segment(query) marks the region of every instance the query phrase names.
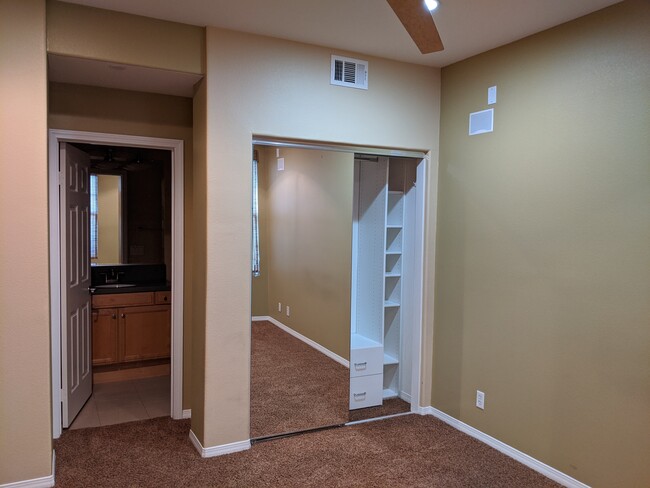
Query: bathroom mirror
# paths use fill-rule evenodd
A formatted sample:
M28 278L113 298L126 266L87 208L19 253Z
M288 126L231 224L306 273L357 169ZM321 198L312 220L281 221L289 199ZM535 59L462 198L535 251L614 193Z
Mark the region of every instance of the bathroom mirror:
M165 263L171 270L171 155L169 151L145 148L109 146L79 143L74 145L86 153L90 160L91 183L91 264L158 264Z

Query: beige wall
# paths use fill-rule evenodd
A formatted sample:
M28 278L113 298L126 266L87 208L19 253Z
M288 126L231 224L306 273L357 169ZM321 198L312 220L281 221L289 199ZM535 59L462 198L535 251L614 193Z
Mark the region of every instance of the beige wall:
M268 307L269 315L324 347L344 358L349 359L351 282L351 252L353 201L354 153L292 149L281 149L280 154L285 160L285 171L277 171L275 148L262 151L263 168L267 178L267 227ZM278 313L277 302L282 303L283 311ZM287 305L292 313L286 316Z
M184 292L185 300L184 315L183 404L184 408L190 408L191 366L191 335L192 307L190 302L192 295L192 221L193 185L192 174L193 142L192 131L193 115L192 100L187 98L86 86L54 83L50 83L49 92L49 109L48 120L50 128L180 139L184 141L184 198L185 242L186 254L184 260Z
M199 27L149 18L51 0L47 0L47 48L49 53L155 68L199 74L203 72L203 63L204 29Z
M48 272L47 135L47 95L45 29L45 3L39 0L0 0L0 484L48 476L52 474L50 343Z
M650 48L650 2L630 0L540 34L443 69L439 200L432 405L593 487L650 486L650 326ZM494 133L468 137L468 112L485 109L488 86L498 85ZM477 388L486 393L485 411L473 407Z
M196 305L205 310L204 334L205 358L204 412L203 435L198 437L205 447L246 440L249 436L250 309L251 167L250 163L252 134L368 145L431 150L437 163L439 108L439 70L369 57L370 87L368 91L331 86L329 82L330 49L211 28L206 33L207 130L208 134L205 187L206 197L206 292L196 298L206 302Z
M207 215L206 199L207 147L208 134L207 123L207 96L206 83L203 79L196 88L193 103L193 136L194 158L193 170L194 184L192 198L193 212L191 216L194 234L191 248L185 243L191 257L193 269L197 271L192 274L192 288L193 294L191 302L192 318L192 332L191 355L192 359L191 398L192 418L190 427L199 439L203 439L204 425L206 378L205 370L206 330L205 300L206 278L206 258L207 254L206 243Z
M97 217L97 258L90 259L93 262L108 264L121 263L121 238L122 232L121 214L122 210L121 203L121 176L115 175L97 175L97 206L98 210Z

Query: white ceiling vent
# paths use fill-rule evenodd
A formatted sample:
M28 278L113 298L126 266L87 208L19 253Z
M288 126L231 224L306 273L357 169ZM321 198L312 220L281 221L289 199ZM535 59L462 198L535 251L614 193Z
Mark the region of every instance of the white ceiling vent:
M359 60L335 55L331 55L331 83L330 84L368 90L368 61Z

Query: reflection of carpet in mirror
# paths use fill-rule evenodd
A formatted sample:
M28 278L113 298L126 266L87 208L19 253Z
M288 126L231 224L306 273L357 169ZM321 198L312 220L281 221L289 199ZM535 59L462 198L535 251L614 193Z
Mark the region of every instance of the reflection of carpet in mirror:
M349 383L349 370L345 367L267 321L252 323L251 378L251 438L254 438L332 425L342 424L348 421Z

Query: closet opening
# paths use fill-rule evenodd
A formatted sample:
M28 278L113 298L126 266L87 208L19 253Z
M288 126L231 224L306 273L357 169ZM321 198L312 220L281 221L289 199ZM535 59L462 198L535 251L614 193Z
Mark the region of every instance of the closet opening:
M422 319L424 208L428 159L423 152L269 139L254 136L252 153L253 179L251 342L251 439L255 442L388 416L419 412L420 362L422 343Z

